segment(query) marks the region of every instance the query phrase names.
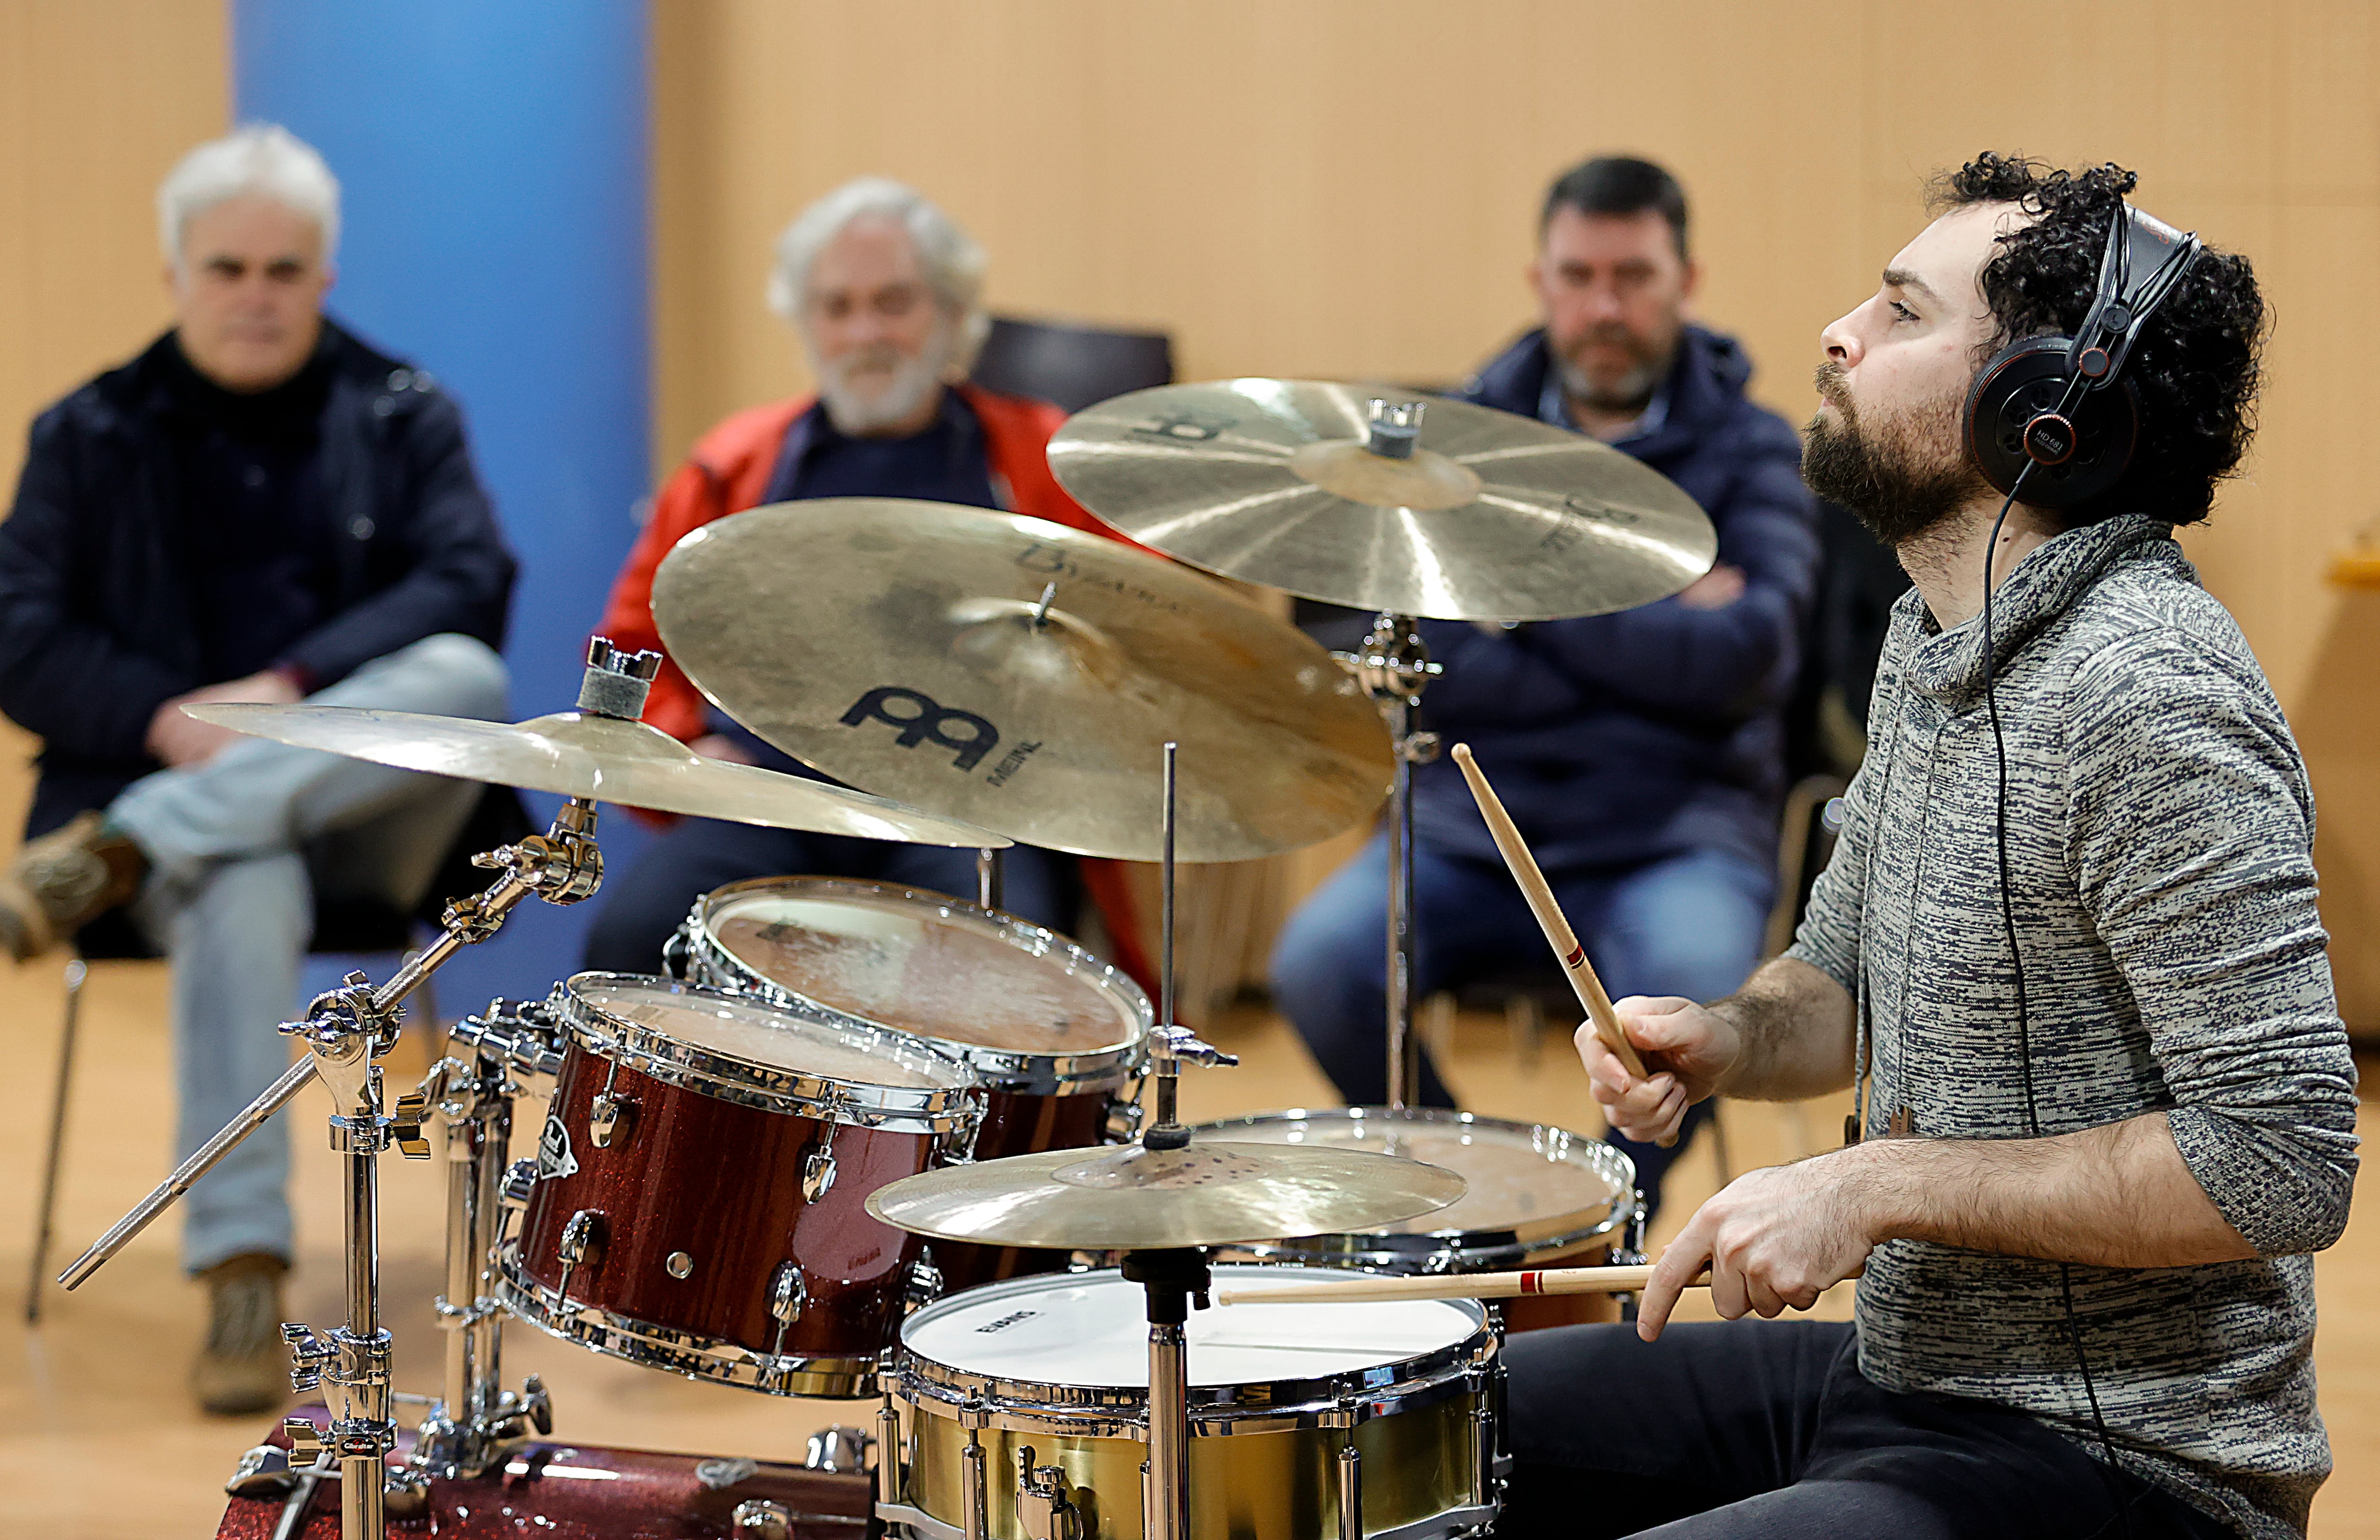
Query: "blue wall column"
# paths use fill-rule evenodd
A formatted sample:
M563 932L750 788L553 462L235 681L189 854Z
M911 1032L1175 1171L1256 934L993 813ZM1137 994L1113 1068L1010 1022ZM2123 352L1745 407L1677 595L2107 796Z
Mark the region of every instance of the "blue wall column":
M321 150L343 185L343 227L331 312L373 343L426 367L462 405L480 472L521 564L508 647L516 717L565 709L575 701L583 644L634 534L630 508L650 491L647 20L643 0L232 0L234 98L240 121L277 121ZM534 901L519 909L498 939L467 952L438 976L446 1013L474 1009L492 993L535 997L575 968L587 913L601 898L565 912ZM626 813L606 807L601 833L615 874L641 842ZM550 817L555 798L530 796L533 814Z

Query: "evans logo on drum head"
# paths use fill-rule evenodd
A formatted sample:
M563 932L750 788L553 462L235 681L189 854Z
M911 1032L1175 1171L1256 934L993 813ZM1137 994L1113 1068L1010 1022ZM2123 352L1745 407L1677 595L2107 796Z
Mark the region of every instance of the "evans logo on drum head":
M550 1113L540 1138L538 1158L539 1176L541 1180L566 1177L577 1173L579 1168L573 1153L569 1134L558 1114Z
M1001 1317L975 1329L978 1334L995 1333L1035 1317L1043 1313L1037 1310L1020 1310Z

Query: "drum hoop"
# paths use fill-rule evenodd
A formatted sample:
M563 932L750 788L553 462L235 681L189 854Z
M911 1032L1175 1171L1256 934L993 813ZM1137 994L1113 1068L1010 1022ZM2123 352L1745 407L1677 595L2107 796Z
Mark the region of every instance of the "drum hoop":
M1365 1267L1395 1273L1496 1270L1559 1257L1622 1231L1636 1212L1633 1172L1625 1156L1601 1140L1590 1140L1555 1125L1497 1119L1437 1108L1295 1110L1244 1115L1198 1125L1193 1133L1228 1139L1235 1130L1303 1122L1385 1123L1393 1121L1508 1131L1528 1135L1560 1134L1584 1163L1616 1184L1617 1193L1607 1211L1575 1210L1521 1226L1420 1232L1352 1232L1292 1238L1232 1247L1231 1251L1269 1262L1308 1261L1328 1267Z
M1354 1401L1358 1421L1415 1409L1477 1388L1499 1357L1498 1339L1483 1306L1473 1301L1441 1301L1467 1317L1474 1328L1460 1340L1386 1364L1322 1376L1190 1387L1190 1410L1194 1437L1323 1426L1326 1414L1343 1415ZM1138 1388L1072 1385L995 1376L945 1364L911 1346L910 1328L963 1303L973 1306L1036 1293L1051 1287L1121 1279L1117 1268L1082 1273L1030 1276L981 1286L921 1309L905 1320L895 1355L899 1393L919 1408L987 1413L992 1425L1014 1431L1145 1439L1147 1391ZM1293 1270L1269 1267L1262 1271L1275 1279Z
M493 1287L497 1300L507 1311L553 1337L609 1357L709 1382L777 1396L856 1399L878 1396L878 1356L846 1357L773 1356L728 1341L639 1320L581 1301L566 1300L528 1273L519 1255L521 1242L516 1237L499 1248Z
M924 1041L970 1065L989 1091L1020 1095L1072 1095L1115 1089L1144 1073L1155 1013L1145 994L1121 969L1051 930L951 895L910 887L822 877L747 879L698 896L680 932L705 984L756 995L776 1005L824 1010ZM751 891L790 892L802 896L885 898L965 916L993 928L999 940L1031 956L1062 956L1065 972L1126 1006L1133 1025L1129 1042L1071 1055L1008 1049L922 1033L823 1005L759 973L724 945L710 928L715 912Z
M547 1003L569 1038L592 1055L619 1061L666 1085L761 1110L891 1132L939 1134L963 1131L979 1122L982 1093L967 1065L921 1039L884 1029L810 1002L790 1011L746 993L651 976L585 971L556 986ZM950 1086L915 1087L882 1085L764 1065L694 1046L662 1031L615 1016L579 993L581 983L617 982L664 988L668 993L772 1010L861 1037L870 1051L923 1060L963 1084Z

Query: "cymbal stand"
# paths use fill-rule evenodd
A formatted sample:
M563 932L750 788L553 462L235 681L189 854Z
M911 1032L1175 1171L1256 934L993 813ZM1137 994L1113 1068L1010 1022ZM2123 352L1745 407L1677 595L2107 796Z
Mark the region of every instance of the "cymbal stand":
M999 848L983 848L977 852L977 871L979 906L987 910L1000 910L1003 901L1003 855Z
M411 1459L415 1470L448 1479L479 1475L503 1457L510 1441L552 1430L551 1401L538 1376L529 1376L517 1395L501 1388L502 1308L487 1288L503 1203L514 1096L518 1089L511 1072L558 1074L562 1057L553 1040L527 1022L512 1031L491 1012L488 1019L469 1018L455 1026L449 1039L470 1049L468 1058L445 1058L424 1077L423 1093L444 1122L448 1178L445 1290L435 1302L441 1328L446 1333L443 1396L423 1424Z
M1381 710L1391 734L1393 775L1388 831L1390 877L1385 979L1389 1106L1404 1109L1419 1090L1419 1044L1412 1030L1415 937L1414 915L1413 767L1435 759L1440 744L1437 734L1414 730L1422 691L1444 668L1430 659L1415 616L1381 612L1355 653L1338 653Z
M311 1000L303 1018L280 1027L308 1052L59 1276L72 1291L115 1255L312 1079L319 1078L332 1096L331 1144L343 1157L346 1325L325 1341L299 1323L282 1325L293 1357L292 1388L303 1391L329 1385L330 1443L304 1418L286 1419L293 1473L332 1460L341 1484L341 1540L384 1540L391 1495L407 1509L426 1496L427 1481L418 1471L389 1473L384 1460L395 1443L389 1335L379 1320L377 1158L393 1143L409 1158L429 1158L426 1098L417 1092L384 1112L380 1059L398 1041L404 999L463 947L492 936L511 910L532 895L561 905L579 902L597 891L602 872L593 801L572 797L558 812L548 831L473 857L473 865L501 872L486 890L447 905L439 936L376 989L360 972ZM658 653L621 654L601 637L590 645L580 709L634 718L659 661Z
M1147 1457L1142 1469L1144 1540L1189 1540L1187 1371L1185 1325L1192 1300L1204 1309L1210 1278L1206 1252L1199 1248L1167 1248L1127 1253L1122 1263L1123 1277L1145 1286L1149 1327ZM1142 1141L1148 1150L1182 1150L1192 1136L1178 1116L1178 1080L1182 1062L1231 1067L1239 1061L1175 1024L1175 891L1178 743L1164 745L1161 891L1160 1024L1152 1034L1157 1117Z

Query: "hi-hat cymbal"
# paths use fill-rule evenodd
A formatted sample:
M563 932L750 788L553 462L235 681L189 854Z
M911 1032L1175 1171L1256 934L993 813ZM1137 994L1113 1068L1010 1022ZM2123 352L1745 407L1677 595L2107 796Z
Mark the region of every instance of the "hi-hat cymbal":
M1311 844L1363 821L1384 798L1392 774L1387 733L1376 707L1320 647L1205 576L1109 540L1030 517L894 499L825 499L757 508L700 527L676 544L655 576L652 604L668 653L712 701L763 739L829 775L1044 846L1090 855L1153 861L1160 853L1162 744L1179 741L1178 858L1191 863L1246 859Z
M199 720L282 743L414 770L657 810L759 825L942 846L1002 847L1013 843L1000 833L839 786L697 755L665 734L640 722L571 711L548 715L517 724L335 706L224 703L185 706L186 713Z
M1593 439L1512 414L1386 388L1257 378L1159 387L1121 395L1073 416L1050 443L1048 458L1059 479L1084 506L1136 540L1212 572L1330 602L1424 617L1524 622L1615 612L1674 594L1710 568L1718 549L1710 522L1685 491L1633 458ZM1368 449L1372 401L1426 407L1410 457L1395 458Z
M941 1169L889 1183L866 1199L870 1214L902 1230L939 1239L1009 1246L1125 1250L1230 1244L1309 1234L1362 1231L1419 1216L1452 1203L1465 1193L1464 1178L1442 1168L1398 1157L1346 1149L1200 1140L1178 1150L1149 1149L1136 1143L1097 1150L1056 1150Z

